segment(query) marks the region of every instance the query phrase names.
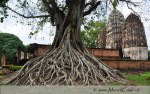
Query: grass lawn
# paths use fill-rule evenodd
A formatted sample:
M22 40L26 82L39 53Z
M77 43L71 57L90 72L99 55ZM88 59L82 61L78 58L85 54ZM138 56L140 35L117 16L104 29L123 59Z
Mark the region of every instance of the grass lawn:
M150 85L150 72L143 72L145 73L136 74L124 73L124 76L132 83L136 85Z

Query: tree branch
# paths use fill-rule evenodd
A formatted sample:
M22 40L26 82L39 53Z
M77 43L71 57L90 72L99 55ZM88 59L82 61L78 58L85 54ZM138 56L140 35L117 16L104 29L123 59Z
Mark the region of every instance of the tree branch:
M141 15L137 14L137 12L133 11L135 10L131 8L127 2L127 7L130 9L140 18L140 16Z
M61 23L62 19L63 21L65 16L63 11L61 11L57 5L58 4L54 1L56 0L52 0L46 1L47 0L42 0L43 3L46 8L46 10L49 14L51 18L51 22L54 27L56 24L56 23L59 24L57 23L62 24L60 23L59 23L60 21Z
M53 26L54 26L54 12L51 7L50 7L48 2L46 0L42 0L43 3L47 12L48 12L51 17L50 19Z
M121 0L119 1L126 2L128 9L132 10L139 18L140 16L141 15L137 14L137 12L133 11L135 10L128 5L131 4L135 6L135 7L140 5L136 4L141 2L133 2L130 0Z
M100 6L101 2L102 1L98 1L98 2L90 7L89 10L85 11L83 15L84 16L85 16L89 14L97 8L99 4Z
M121 0L119 1L125 2L129 4L129 3L135 6L140 6L138 4L134 4L136 3L129 0Z
M85 8L90 5L92 6L95 5L96 1L97 0L92 0L92 1L85 4Z
M32 16L27 16L20 13L14 10L8 6L5 7L7 8L18 15L24 18L28 18L26 19L31 18L38 18L49 17L49 15L44 15Z

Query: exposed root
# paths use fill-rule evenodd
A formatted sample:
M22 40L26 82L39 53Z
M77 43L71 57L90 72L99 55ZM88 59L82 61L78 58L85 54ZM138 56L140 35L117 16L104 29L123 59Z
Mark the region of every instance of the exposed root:
M115 69L110 68L104 64L98 59L93 56L86 50L83 52L79 52L81 51L73 48L70 42L70 33L68 32L67 31L66 36L63 40L61 45L57 48L52 50L45 55L31 60L24 65L24 66L16 76L7 83L7 84L20 85L104 85L110 82L115 82L113 81L121 82L125 82L125 79L116 71L113 70Z

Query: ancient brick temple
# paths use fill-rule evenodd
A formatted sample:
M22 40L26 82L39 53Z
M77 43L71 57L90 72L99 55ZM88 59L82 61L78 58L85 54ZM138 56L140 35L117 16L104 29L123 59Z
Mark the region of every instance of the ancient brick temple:
M148 58L148 49L146 37L144 28L143 24L140 19L137 15L132 13L125 19L124 20L124 16L121 13L121 12L117 10L113 10L109 16L108 23L107 22L106 30L100 33L99 34L98 41L99 48L102 48L107 47L105 48L108 49L122 49L123 55L123 57L125 57L129 58L133 60L147 60ZM102 43L105 43L105 40L107 45L105 47ZM100 38L99 37L101 37L102 36L106 38Z
M123 45L122 46L124 53L124 57L130 57L131 59L140 60L146 60L148 57L148 49L146 37L144 28L143 24L137 15L136 15L132 13L126 18L126 20L125 21L123 34L122 35L122 41Z
M113 10L109 16L107 27L106 34L106 48L117 49L123 48L122 47L122 34L123 28L122 27L124 23L124 17L121 13L121 12L117 10Z

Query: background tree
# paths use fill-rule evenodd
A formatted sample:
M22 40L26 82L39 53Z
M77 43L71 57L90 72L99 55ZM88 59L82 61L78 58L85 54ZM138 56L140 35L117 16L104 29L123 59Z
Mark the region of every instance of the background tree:
M2 50L5 50L6 51L7 59L9 62L13 63L14 59L15 56L18 48L20 46L22 50L25 50L25 47L20 39L16 36L12 34L6 33L0 33L0 59L2 55Z
M134 5L134 2L133 2L129 0L93 0L40 0L36 3L36 7L33 6L34 2L25 0L17 0L19 9L22 8L24 14L22 14L17 11L13 9L8 5L6 4L4 5L5 9L11 10L13 12L25 18L39 18L39 20L41 20L39 24L41 25L45 24L42 22L49 22L54 26L56 26L56 32L55 37L50 50L44 55L33 59L28 62L25 65L15 77L8 82L8 84L23 85L79 85L98 85L116 81L120 82L124 82L124 80L118 71L115 70L102 63L99 59L96 58L88 52L86 48L84 47L80 37L81 25L83 22L84 17L92 13L99 7L100 10L104 10L109 6L107 5L112 4L114 8L118 5L119 1L123 1L127 3L127 4L131 4ZM104 13L102 12L98 12L99 10L94 13ZM6 0L1 0L4 1Z
M100 33L105 26L105 22L101 21L94 21L92 20L90 21L85 25L84 26L84 30L81 31L81 38L83 42L83 45L84 43L85 47L92 48L98 48L98 39L97 41L98 37L99 31Z

